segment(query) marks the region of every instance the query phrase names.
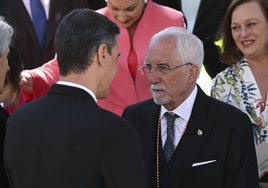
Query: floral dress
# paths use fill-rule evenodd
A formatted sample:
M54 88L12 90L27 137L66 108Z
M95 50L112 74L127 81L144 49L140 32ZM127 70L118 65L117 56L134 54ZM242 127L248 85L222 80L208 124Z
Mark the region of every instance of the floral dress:
M211 90L211 96L222 101L232 105L240 109L244 112L247 113L250 118L253 125L254 143L255 141L256 150L263 143L268 143L268 96L266 100L267 101L263 101L261 94L256 81L247 61L243 58L237 63L229 67L217 75L213 80ZM266 160L268 158L268 151L260 151L263 153L260 155L265 155ZM266 161L266 169L268 165ZM258 158L258 152L257 155Z

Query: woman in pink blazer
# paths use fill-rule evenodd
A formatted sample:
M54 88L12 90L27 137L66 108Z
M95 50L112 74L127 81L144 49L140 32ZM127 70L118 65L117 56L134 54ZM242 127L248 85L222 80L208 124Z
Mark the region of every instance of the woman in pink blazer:
M139 0L135 1L131 0L107 0L107 7L96 11L106 16L119 25L120 29L119 41L120 55L118 59L118 72L110 87L110 93L108 98L98 100L98 104L102 107L115 113L121 115L123 111L127 106L152 97L149 89L149 85L146 77L140 74L138 68L144 64L144 56L151 37L156 33L165 28L173 26L181 27L185 27L185 25L182 13L174 9L156 4L150 0ZM26 88L27 84L23 86L28 92L32 94L30 98L26 98L29 100L35 99L44 94L46 89L58 80L59 74L56 58L47 65L28 71L22 73L22 75L26 74L31 75L33 87L29 89ZM22 77L22 83L28 78L23 76Z

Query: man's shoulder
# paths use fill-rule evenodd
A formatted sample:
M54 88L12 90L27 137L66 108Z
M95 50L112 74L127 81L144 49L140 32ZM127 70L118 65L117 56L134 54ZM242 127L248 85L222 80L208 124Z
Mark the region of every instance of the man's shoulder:
M200 108L208 112L209 114L217 116L224 118L237 117L245 116L246 114L239 109L230 104L227 103L214 98L210 96L208 96L204 94L199 94L196 99L195 106L196 108Z
M238 114L244 114L241 110L237 108L232 105L219 100L214 98L210 96L207 96L212 109L215 109L213 110L216 114L216 112L220 112L224 113L223 115L224 117L224 114L233 114L231 113Z

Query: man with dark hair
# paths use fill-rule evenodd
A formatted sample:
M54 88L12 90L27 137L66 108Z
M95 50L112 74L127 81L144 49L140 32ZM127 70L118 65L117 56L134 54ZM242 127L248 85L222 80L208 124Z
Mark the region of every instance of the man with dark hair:
M96 103L97 98L105 98L109 92L109 86L117 71L117 59L119 55L117 37L120 29L106 17L88 9L77 9L66 16L58 27L55 38L55 45L60 71L60 79L44 97L24 105L12 114L7 124L7 131L5 147L5 164L9 180L14 188L21 187L34 188L38 187L51 188L125 188L146 188L146 182L141 150L134 127L130 123L114 114L100 108Z

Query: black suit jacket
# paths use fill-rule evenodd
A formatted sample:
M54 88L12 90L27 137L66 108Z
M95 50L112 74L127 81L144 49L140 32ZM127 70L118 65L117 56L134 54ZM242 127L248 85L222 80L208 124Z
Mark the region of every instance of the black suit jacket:
M0 187L3 188L9 188L9 184L8 181L4 167L3 153L4 147L4 142L6 130L6 123L9 116L8 112L1 106L0 107Z
M229 188L258 188L258 174L255 150L253 140L251 123L247 115L235 108L205 95L202 90L198 87L198 92L186 130L171 159L172 163L168 173L167 183L161 186L161 188L194 188L198 187ZM155 104L152 99L136 104L126 109L123 116L135 124L142 146L148 181L151 181L151 186L155 185L156 143L156 137L157 127L160 111L160 106ZM210 163L194 167L191 166L195 163L204 162L207 161L214 161Z
M87 0L50 0L50 7L48 23L48 28L46 36L45 47L41 52L39 45L37 37L30 17L24 5L22 0L0 0L0 15L3 15L10 24L14 27L15 31L15 39L13 44L16 48L19 53L20 57L25 69L30 69L38 67L45 63L54 58L55 54L54 41L54 36L58 25L64 16L72 10L76 8L88 8L89 6Z
M207 72L211 78L215 78L216 74L225 69L228 65L223 64L221 60L220 60L218 48L214 43L218 31L224 16L230 3L230 0L201 0L199 9L197 13L197 16L194 28L193 33L197 36L203 41L204 45L205 54L204 61L204 65ZM181 0L153 0L156 2L170 7L178 10L182 12Z
M91 9L95 10L105 7L107 4L105 0L88 0L89 6Z
M7 171L8 178L12 187L17 188L126 188L144 188L146 184L145 172L139 143L136 132L132 124L118 116L108 111L101 109L90 95L82 89L60 85L53 85L47 95L35 101L25 104L9 117L7 124L7 131L5 143L5 164Z

